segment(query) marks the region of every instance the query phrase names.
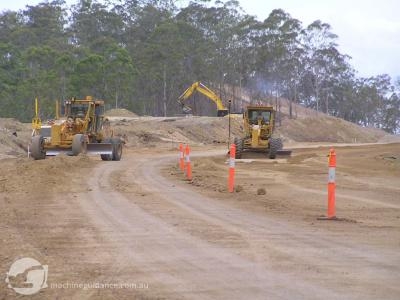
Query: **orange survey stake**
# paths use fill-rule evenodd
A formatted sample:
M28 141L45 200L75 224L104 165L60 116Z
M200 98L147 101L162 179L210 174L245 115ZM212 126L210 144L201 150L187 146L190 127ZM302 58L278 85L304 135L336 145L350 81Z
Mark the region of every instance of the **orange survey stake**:
M183 145L181 144L179 144L179 166L182 171L184 171L184 152Z
M336 184L335 180L336 166L336 155L335 151L332 147L330 150L329 157L329 165L328 186L328 208L327 217L328 219L332 219L336 218L335 201L335 194Z
M190 158L190 150L189 145L186 145L185 152L186 168L186 175L188 180L192 180L192 172Z
M228 190L231 194L234 190L234 186L235 168L235 158L236 148L235 144L232 144L231 147L230 151L229 168L228 188Z

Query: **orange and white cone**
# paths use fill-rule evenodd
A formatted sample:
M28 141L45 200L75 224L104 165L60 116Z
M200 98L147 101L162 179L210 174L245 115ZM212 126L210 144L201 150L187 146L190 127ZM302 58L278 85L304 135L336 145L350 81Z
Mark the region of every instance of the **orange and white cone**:
M235 172L235 156L236 148L235 144L232 144L231 147L230 151L229 166L229 171L228 186L228 190L230 193L234 192L234 188Z
M333 148L330 150L329 159L329 165L328 186L328 210L327 215L328 219L332 219L336 218L335 197L336 181L335 183L336 171L336 154L334 149Z
M186 145L185 152L185 160L186 164L185 168L186 172L186 176L188 180L192 180L192 172L190 158L190 150L189 145Z
M337 220L336 213L336 207L335 209L336 201L335 196L336 184L335 180L336 174L336 153L335 151L332 147L330 150L328 162L329 171L328 172L328 202L327 217L322 217L317 219L324 220Z
M183 145L181 144L179 144L179 167L183 172L184 170L184 152Z

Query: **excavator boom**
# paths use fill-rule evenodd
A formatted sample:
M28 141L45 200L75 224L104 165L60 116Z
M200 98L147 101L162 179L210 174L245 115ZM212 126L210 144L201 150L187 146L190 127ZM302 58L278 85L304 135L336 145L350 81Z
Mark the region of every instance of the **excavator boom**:
M222 117L228 114L228 109L223 105L222 101L218 95L202 83L200 82L194 82L190 87L186 89L178 99L178 102L183 106L183 110L186 112L191 110L191 108L187 106L186 107L184 103L194 92L198 91L199 92L208 98L216 104L217 108L217 116Z

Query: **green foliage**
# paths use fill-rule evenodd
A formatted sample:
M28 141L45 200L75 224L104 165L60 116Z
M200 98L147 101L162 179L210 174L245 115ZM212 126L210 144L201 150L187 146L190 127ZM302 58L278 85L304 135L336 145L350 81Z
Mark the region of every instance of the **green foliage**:
M32 104L35 97L40 99L42 117L54 117L54 101L89 95L106 99L109 106L128 108L140 114L160 115L181 113L176 100L183 90L192 83L199 80L207 84L220 94L223 100L232 99L235 110L239 110L241 103L239 90L244 87L251 91L253 100L271 97L285 97L296 103L300 103L365 126L375 126L391 132L400 132L400 82L394 86L387 75L381 75L370 78L357 78L350 64L350 57L340 52L337 47L337 38L329 24L317 20L306 26L282 9L273 10L265 21L259 21L243 12L237 1L217 1L213 4L207 0L190 1L187 6L178 10L172 0L126 0L82 0L68 8L63 0L55 0L28 7L18 12L7 11L0 14L0 94L2 105L0 116L15 117L28 122L32 116Z

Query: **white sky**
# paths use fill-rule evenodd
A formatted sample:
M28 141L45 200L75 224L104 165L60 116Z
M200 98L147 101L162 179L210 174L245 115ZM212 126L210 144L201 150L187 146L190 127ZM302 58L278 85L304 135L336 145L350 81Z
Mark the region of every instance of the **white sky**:
M282 8L293 17L299 19L305 26L318 19L331 25L333 32L339 36L338 42L340 51L353 57L351 62L355 69L359 71L358 76L372 76L387 73L393 77L400 77L400 0L394 0L281 0L277 1L265 0L238 0L246 13L257 16L260 21L264 20L274 8ZM0 0L0 12L7 9L14 10L24 9L26 5L35 5L43 1L37 0ZM67 0L67 3L75 3L79 0ZM180 0L181 4L185 5L189 0Z
M256 15L259 20L264 20L274 8L281 8L302 22L304 27L318 19L331 25L333 32L339 36L338 41L340 51L353 57L351 62L355 69L359 71L358 76L372 76L387 73L394 78L400 76L400 0L291 0L267 1L257 0L240 0L241 5L248 14Z

